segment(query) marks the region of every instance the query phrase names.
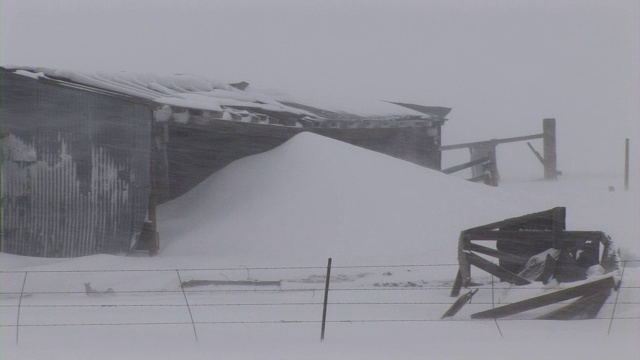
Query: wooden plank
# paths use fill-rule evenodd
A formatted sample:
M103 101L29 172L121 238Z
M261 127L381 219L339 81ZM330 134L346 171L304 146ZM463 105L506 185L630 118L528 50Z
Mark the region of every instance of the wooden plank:
M526 285L532 283L516 274L501 267L475 254L468 252L467 257L470 263L471 264L503 280L516 285Z
M452 291L451 289L450 297L455 297L459 296L462 285L462 275L460 270L458 270L457 275L453 284Z
M480 182L480 181L484 182L488 182L491 178L490 174L482 174L482 175L474 177L467 179L467 181L474 182Z
M465 249L469 242L467 235L463 232L459 235L458 250L458 255L459 269L461 276L462 282L462 286L467 287L470 282L471 276L470 272L471 272L470 266Z
M465 169L473 166L482 164L490 161L491 160L488 157L482 158L458 165L442 170L443 173L447 174L451 174Z
M615 282L612 276L589 282L584 284L531 298L489 310L470 315L472 319L500 318L530 310L555 303L586 295L590 295L596 292L605 291L614 287Z
M245 280L236 281L228 280L190 280L182 282L181 286L184 288L191 287L204 286L213 285L222 286L226 285L241 286L281 286L281 280L273 281Z
M479 290L477 289L473 290L472 290L465 294L461 296L452 305L442 316L441 319L454 316L461 308L469 302L470 302L473 296Z
M570 304L561 308L536 318L542 320L558 320L591 319L595 318L607 299L611 293L611 289L607 289L607 290L596 292L590 295L586 295L582 297Z
M450 150L467 148L476 146L489 145L493 144L495 145L503 143L507 143L514 142L530 140L536 139L543 138L543 134L536 134L534 135L530 135L508 138L495 139L483 141L464 143L448 145L444 145L440 147L440 150Z
M530 142L527 142L527 144L530 149L534 154L536 157L540 162L540 163L544 165L544 160L541 154L532 146Z
M474 230L468 232L470 240L495 240L519 242L525 242L529 243L535 241L547 241L553 244L554 238L554 231L505 231L483 230ZM562 231L555 233L556 239L565 243L575 243L579 244L588 241L599 241L603 233L598 231Z
M493 150L489 152L490 161L488 165L488 169L490 176L490 180L488 185L497 187L499 183L500 177L498 170L497 163L496 148L495 150L495 146Z
M527 258L490 248L472 243L466 245L466 250L474 251L480 253L490 256L517 264L522 264L522 265L526 264L528 260Z
M524 226L529 223L544 220L552 221L555 208L548 210L507 219L468 229L467 231L473 231L482 229L487 230L492 229L496 229L504 227ZM551 231L551 228L547 229Z

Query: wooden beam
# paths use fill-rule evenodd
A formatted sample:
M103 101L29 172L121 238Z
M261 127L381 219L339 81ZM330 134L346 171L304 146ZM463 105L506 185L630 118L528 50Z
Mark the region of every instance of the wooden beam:
M547 241L553 244L554 236L554 231L504 231L482 230L474 230L468 232L470 240L497 240L518 242ZM564 242L574 242L578 243L584 241L590 241L599 242L603 233L598 231L560 231L561 232L555 233L557 240Z
M470 264L475 266L503 280L516 285L526 285L532 283L516 274L501 267L475 254L468 252L467 257Z
M465 169L474 166L489 162L491 160L487 157L479 159L478 159L465 163L458 165L442 170L443 173L447 174L451 174Z
M596 292L590 295L586 295L582 297L570 304L561 308L536 318L540 320L562 320L585 319L591 319L595 318L607 299L611 293L611 289L607 289L607 290Z
M442 316L441 319L454 316L461 308L469 302L478 290L479 289L474 289L476 290L472 290L461 296L452 305Z
M239 286L281 286L281 280L271 281L249 280L240 280L236 281L230 280L196 280L191 280L182 282L181 285L183 288L192 287L213 285L220 286L230 285Z
M489 180L491 180L491 176L488 174L482 174L482 175L474 177L467 179L469 181L474 182L478 182L482 181L486 183L488 183Z
M527 144L530 149L534 154L538 160L539 160L542 165L544 165L544 160L541 154L532 146L530 142L527 142Z
M515 137L508 138L494 139L483 141L465 143L448 145L444 145L439 148L442 150L450 150L468 148L476 146L490 145L494 145L513 142L523 141L536 139L543 138L543 134L536 134L534 135L530 135Z
M472 319L500 318L530 310L555 303L586 295L590 295L596 292L605 291L614 287L615 282L612 276L589 282L584 284L531 298L489 310L470 315Z
M529 223L537 221L544 220L552 221L554 213L556 207L548 210L507 219L484 225L479 226L472 228L466 230L469 231L482 229L487 230L496 229L504 227L511 227L524 226ZM551 231L551 228L547 229Z
M458 255L459 269L462 281L462 286L466 287L469 285L471 277L471 270L470 265L468 259L467 253L465 249L469 242L467 235L463 232L459 235L458 250Z
M500 178L497 165L497 159L496 150L494 146L494 149L488 153L490 159L489 166L490 181L488 185L496 187L498 186L499 180Z
M462 285L462 275L460 270L458 270L457 275L453 284L452 291L451 289L450 297L455 297L459 296Z
M465 250L470 250L490 256L503 260L518 264L522 264L523 265L527 263L528 259L524 257L519 256L494 249L472 243L468 243Z

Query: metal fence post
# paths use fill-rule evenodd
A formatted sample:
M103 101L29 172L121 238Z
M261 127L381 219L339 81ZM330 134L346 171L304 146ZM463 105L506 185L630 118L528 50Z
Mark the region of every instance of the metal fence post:
M199 342L196 328L192 313L190 307L183 284L178 268L176 271L180 285L188 311L192 325L196 342Z
M327 312L328 296L330 280L331 268L332 259L330 257L328 260L327 271L325 289L324 300L323 311L322 322L321 337L321 341L323 341L325 336L325 332L326 316Z
M25 287L28 274L29 273L25 271L21 292L20 294L18 307L17 311L16 332L16 344L20 343L19 342L19 328L20 318L21 304L23 297Z

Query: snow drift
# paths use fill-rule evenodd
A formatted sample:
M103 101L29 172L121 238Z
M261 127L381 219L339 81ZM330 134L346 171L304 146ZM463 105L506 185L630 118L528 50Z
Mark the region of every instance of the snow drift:
M483 185L475 184L384 155L310 133L301 133L274 150L237 161L210 177L184 196L160 207L158 219L161 237L161 256L204 255L217 258L262 255L267 258L284 263L323 259L327 257L364 261L384 256L391 261L417 261L421 263L455 262L458 234L462 229L543 208L518 204L515 198Z

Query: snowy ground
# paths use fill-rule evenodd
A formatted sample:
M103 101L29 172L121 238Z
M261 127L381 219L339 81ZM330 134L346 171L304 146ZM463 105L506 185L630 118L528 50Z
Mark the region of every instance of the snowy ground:
M554 290L538 284L522 288L492 282L491 277L474 270L474 280L483 283L473 301L451 320L439 319L455 299L448 296L456 270L457 236L462 229L557 206L566 206L568 230L604 230L620 246L624 260L639 260L640 198L633 182L630 192L620 191L621 176L565 174L556 182L506 179L497 189L465 181L382 155L311 134L301 134L277 149L233 163L184 196L159 208L162 251L153 258L140 253L127 256L102 255L73 259L39 259L0 254L1 274L0 314L2 359L208 359L212 358L269 359L361 358L366 359L481 359L640 358L636 345L639 337L640 262L631 261L616 275L622 278L622 288L611 296L596 319L564 322L531 320L532 313L497 320L470 320L470 314L529 295ZM323 291L328 257L333 259L325 341L320 343ZM279 285L210 285L181 288L179 282L194 280L243 281L280 281ZM102 293L86 296L85 283Z

